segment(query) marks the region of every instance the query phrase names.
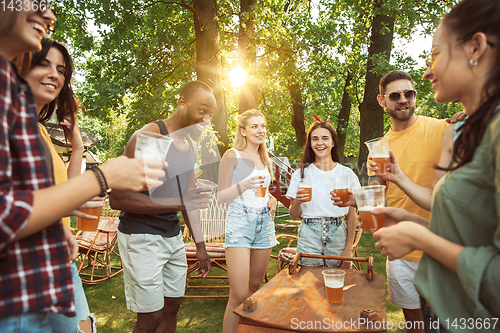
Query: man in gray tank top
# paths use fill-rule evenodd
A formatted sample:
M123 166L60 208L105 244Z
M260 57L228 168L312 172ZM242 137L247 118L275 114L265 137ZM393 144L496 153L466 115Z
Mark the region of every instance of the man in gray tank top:
M185 289L187 266L181 230L177 215L180 210L188 227L195 238L199 263L198 276L206 277L210 271L210 259L206 251L199 223L199 210L207 201L207 196L200 193L202 189L195 189L194 167L198 152L196 143L192 138L197 138L205 125L209 124L216 107L215 98L210 87L199 81L192 81L184 86L179 97L176 110L171 117L144 126L140 131L147 131L169 136L174 140L168 151L166 160L168 164L164 185L150 192L112 191L110 198L110 203L113 209L122 210L118 232L119 248L124 269L125 294L128 308L139 315L133 332L175 332L177 315ZM136 132L130 139L125 149L124 155L130 158L134 157L136 138Z

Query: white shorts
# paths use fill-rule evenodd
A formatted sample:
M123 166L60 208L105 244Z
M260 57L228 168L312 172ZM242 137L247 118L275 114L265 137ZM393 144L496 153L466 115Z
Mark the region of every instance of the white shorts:
M388 282L389 300L394 304L404 309L420 309L420 302L418 293L413 283L419 262L406 260L397 259L392 261L387 260L386 267Z
M118 243L124 271L124 284L127 308L132 311L139 313L146 313L161 310L164 306L164 297L175 298L184 296L187 270L187 265L184 245L181 233L174 237L167 238L160 235L142 234L125 234L118 231Z

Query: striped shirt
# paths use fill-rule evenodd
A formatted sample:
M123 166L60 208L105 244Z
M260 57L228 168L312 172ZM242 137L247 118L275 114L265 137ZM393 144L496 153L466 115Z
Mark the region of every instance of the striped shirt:
M56 312L74 316L73 288L67 246L62 225L59 221L41 231L19 241L11 241L25 226L32 211L33 201L33 191L51 186L52 180L44 155L44 147L38 129L36 108L29 85L20 77L14 65L0 55L0 229L0 318L28 312Z

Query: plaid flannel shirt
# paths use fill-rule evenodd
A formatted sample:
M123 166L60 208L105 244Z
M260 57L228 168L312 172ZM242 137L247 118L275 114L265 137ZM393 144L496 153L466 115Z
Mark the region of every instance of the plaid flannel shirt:
M0 55L0 221L0 318L28 312L56 312L74 316L73 287L67 247L63 227L60 221L35 234L15 242L10 242L26 224L32 211L33 199L32 191L52 186L52 181L43 152L42 139L39 134L36 109L29 85L21 78L12 64Z

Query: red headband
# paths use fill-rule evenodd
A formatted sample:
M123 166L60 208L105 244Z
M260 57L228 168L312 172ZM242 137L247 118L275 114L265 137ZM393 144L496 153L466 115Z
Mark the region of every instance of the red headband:
M330 122L330 120L324 121L323 121L318 117L320 116L314 115L311 116L317 121L321 123L325 123Z

